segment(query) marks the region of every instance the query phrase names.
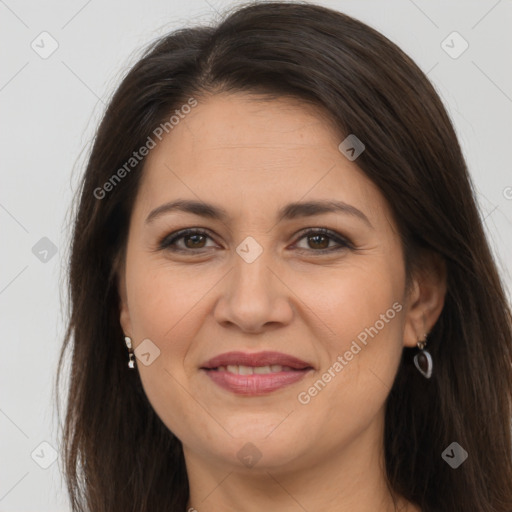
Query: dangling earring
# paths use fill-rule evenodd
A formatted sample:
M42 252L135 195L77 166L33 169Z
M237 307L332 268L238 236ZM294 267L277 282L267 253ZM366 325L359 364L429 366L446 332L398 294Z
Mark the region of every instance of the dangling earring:
M134 369L135 365L135 357L132 348L131 338L127 336L125 336L125 342L127 347L129 351L129 358L128 367L132 369Z
M423 340L417 342L417 346L420 351L415 355L413 360L416 367L419 371L425 378L430 379L432 374L433 366L433 362L431 354L425 349L427 342L427 334L424 334Z

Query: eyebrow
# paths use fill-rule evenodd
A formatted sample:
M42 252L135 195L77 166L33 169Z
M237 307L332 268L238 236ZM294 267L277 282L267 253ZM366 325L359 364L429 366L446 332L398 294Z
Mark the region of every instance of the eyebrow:
M358 218L366 223L369 227L373 229L373 227L366 215L357 208L342 201L326 200L320 200L318 201L312 201L291 203L281 208L277 215L277 221L308 217L328 213L340 213L352 216ZM151 211L145 222L149 223L164 214L179 211L189 213L208 218L225 222L229 221L229 215L224 208L200 201L192 200L180 199L163 204Z

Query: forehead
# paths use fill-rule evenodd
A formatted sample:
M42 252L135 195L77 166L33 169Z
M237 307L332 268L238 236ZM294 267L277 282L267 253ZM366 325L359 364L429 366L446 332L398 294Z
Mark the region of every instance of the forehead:
M271 98L267 96L245 93L211 95L200 100L199 106L193 109L185 118L186 124L191 130L195 128L200 129L203 137L207 136L211 141L227 143L243 141L249 145L260 140L275 142L274 135L279 132L279 142L283 143L288 142L296 144L301 137L304 145L322 142L326 135L337 138L334 133L335 127L324 109L291 97ZM244 131L238 130L241 126L245 127Z
M226 203L226 207L233 206L239 214L245 209L260 209L298 200L305 196L309 199L336 199L362 205L370 200L366 207L379 215L385 207L384 200L374 185L355 164L344 157L338 149L342 137L324 111L309 104L287 98L270 100L239 93L215 95L202 100L169 131L149 154L145 163L140 191L147 209L176 197L184 197Z

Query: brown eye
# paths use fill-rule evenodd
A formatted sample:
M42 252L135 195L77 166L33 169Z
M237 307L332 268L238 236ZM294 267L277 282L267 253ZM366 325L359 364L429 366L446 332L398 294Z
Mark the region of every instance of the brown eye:
M210 235L203 231L195 229L186 229L166 236L159 244L160 249L182 252L195 252L195 250L207 249L211 247L206 245L208 239L212 239Z
M182 237L184 241L184 245L188 248L190 249L199 248L203 248L204 246L205 240L205 236L201 234L193 234L191 235L186 235ZM189 243L186 242L191 242Z
M309 235L307 238L311 248L316 249L327 249L329 245L329 237L325 235L321 234L318 234L314 235Z
M350 242L337 233L324 228L320 228L315 230L310 230L304 233L299 239L300 240L306 239L307 247L302 247L298 246L298 251L305 251L322 254L342 250L353 247ZM332 241L336 244L330 247L328 246Z
M187 229L166 236L159 244L160 249L181 252L198 252L203 249L212 248L207 245L208 239L212 240L212 237L205 231L194 229ZM302 235L299 240L307 239L307 247L298 247L299 251L304 251L316 253L325 253L337 251L353 247L350 242L336 233L324 228L319 229L310 230ZM332 241L335 245L330 247Z

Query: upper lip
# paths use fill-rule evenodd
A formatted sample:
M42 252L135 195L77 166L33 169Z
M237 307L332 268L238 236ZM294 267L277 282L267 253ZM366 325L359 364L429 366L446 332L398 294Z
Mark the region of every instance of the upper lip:
M282 353L270 351L266 351L255 353L249 353L236 351L221 354L212 358L200 366L204 369L212 369L220 366L237 365L253 367L257 367L275 365L285 366L296 369L301 369L312 368L312 365L296 357Z

